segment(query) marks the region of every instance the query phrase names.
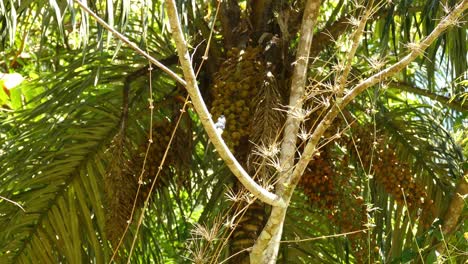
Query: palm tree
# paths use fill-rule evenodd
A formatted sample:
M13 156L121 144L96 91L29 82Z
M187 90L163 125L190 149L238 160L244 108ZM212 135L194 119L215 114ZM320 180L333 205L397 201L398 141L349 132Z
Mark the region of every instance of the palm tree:
M89 9L126 37L128 41L114 36L76 3L60 1L1 2L2 55L1 72L22 74L27 80L17 88L0 90L0 227L0 261L7 263L107 263L111 262L152 263L184 262L215 263L224 261L249 263L248 254L264 227L272 208L249 195L222 161L206 134L193 105L187 102L185 86L126 44L130 41L174 72L179 72L177 50L173 43L164 1L89 1ZM344 263L405 262L466 261L463 250L463 195L467 194L466 163L466 122L467 36L462 18L457 27L450 28L409 65L392 77L372 86L343 109L322 138L292 197L285 222L278 262L291 263ZM308 114L300 126L296 153L302 152L309 137L338 97L334 89L344 75L341 67L346 60L360 21L364 27L345 83L350 87L397 62L419 41L436 29L438 22L458 3L437 1L365 1L359 4L351 1L324 1L316 14L305 88L307 97L303 111L297 113L285 107L291 95L291 82L304 33L300 31L309 1L177 1L177 8L197 75L198 85L215 121L225 120L223 138L242 166L263 186L275 186L281 164L277 162L286 116ZM297 162L301 158L293 152L292 159Z

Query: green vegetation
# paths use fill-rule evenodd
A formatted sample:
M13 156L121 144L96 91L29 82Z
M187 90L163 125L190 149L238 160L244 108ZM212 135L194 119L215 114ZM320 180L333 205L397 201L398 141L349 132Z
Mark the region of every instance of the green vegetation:
M226 119L222 138L241 166L259 184L258 188L282 201L290 201L284 220L275 216L287 208L264 203L261 195L248 193L222 158L221 149L199 117L197 100L187 101L190 90L166 72L172 71L188 81L187 68L181 67L173 21L168 10L170 1L87 1L91 13L79 6L77 1L1 1L0 6L0 231L0 263L250 263L258 262L299 263L465 263L468 259L467 205L468 183L467 77L468 73L467 0L324 1L302 0L203 1L199 0L175 1L199 90L215 122ZM93 13L127 38L121 39L95 20ZM453 13L456 18L445 28L440 28L445 17ZM142 52L166 66L168 71L151 62ZM266 234L279 234L282 243L270 239ZM400 64L408 54L416 54L404 65ZM134 43L141 51L134 50L127 42ZM310 48L305 42L313 34ZM429 39L429 46L418 44ZM280 245L277 256L273 246ZM314 3L321 7L313 12ZM255 255L259 251L269 257Z

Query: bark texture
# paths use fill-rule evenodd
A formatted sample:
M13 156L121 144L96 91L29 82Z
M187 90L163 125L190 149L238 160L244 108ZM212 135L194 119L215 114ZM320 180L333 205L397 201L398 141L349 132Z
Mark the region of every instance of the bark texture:
M285 200L288 205L291 195L284 192L294 162L294 158L296 151L297 136L301 120L297 116L297 111L301 111L303 107L304 93L304 89L306 82L308 64L313 35L313 30L315 26L321 2L320 0L308 0L305 6L303 18L300 32L301 38L298 46L295 65L291 85L291 90L289 104L289 111L285 126L283 140L281 147L281 155L280 159L281 167L280 177L277 186L277 194ZM283 227L287 207L281 208L273 205L271 214L265 227L256 242L250 255L251 263L276 263Z
M444 221L442 227L442 231L444 234L444 236L451 234L455 230L457 225L458 225L461 214L465 205L465 200L468 194L468 182L467 180L468 174L463 178L461 179L452 198L446 213L445 214Z

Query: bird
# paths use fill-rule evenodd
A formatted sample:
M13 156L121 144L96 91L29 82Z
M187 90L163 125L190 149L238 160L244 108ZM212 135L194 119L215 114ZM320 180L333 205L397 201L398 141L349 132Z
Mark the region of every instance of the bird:
M218 134L221 135L223 132L225 128L226 124L226 119L224 115L221 115L217 120L215 124L215 127Z
M226 126L226 119L224 115L221 115L217 120L214 125L216 129L216 132L221 136ZM206 146L204 156L206 156L208 152L211 141L211 140L208 139L208 142Z

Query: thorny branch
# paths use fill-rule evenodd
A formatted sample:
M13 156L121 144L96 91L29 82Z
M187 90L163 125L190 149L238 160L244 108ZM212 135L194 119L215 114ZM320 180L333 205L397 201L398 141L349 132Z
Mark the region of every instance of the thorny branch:
M334 104L319 124L308 141L304 150L291 175L286 181L280 179L278 187L278 194L288 203L296 186L305 169L315 153L317 144L323 134L343 108L347 106L353 99L368 88L387 78L403 69L417 57L422 54L427 47L443 32L450 26L456 24L458 19L464 10L468 9L468 0L465 0L455 7L453 11L442 20L429 36L425 38L418 44L413 44L409 54L399 61L387 69L383 70L361 82L348 92L344 97L338 96ZM277 255L281 233L287 208L283 208L273 207L267 224L258 239L251 252L251 261L256 261L259 263L275 263ZM352 63L350 60L345 63ZM295 87L293 83L291 88ZM295 107L295 104L289 105Z
M280 163L281 169L276 191L278 195L288 203L291 196L284 192L287 188L288 177L294 164L294 157L296 153L296 147L297 137L301 120L296 117L294 111L303 109L303 104L307 74L308 63L313 36L313 29L317 19L321 1L319 0L307 0L305 7L300 32L301 37L298 45L294 70L291 83L291 92L289 102L289 110L283 134L283 141L281 147L281 152ZM287 208L273 207L267 223L256 242L250 255L250 259L251 263L275 263L277 258L282 231Z
M419 43L411 45L410 53L393 65L383 70L364 80L358 84L352 89L342 98L338 98L335 103L317 127L311 136L297 164L292 176L291 185L295 186L303 173L309 162L312 158L320 138L342 109L348 105L353 99L368 88L378 83L400 71L420 55L449 27L457 23L457 21L460 16L468 7L468 0L464 0L454 8L452 12L442 19L433 31Z

